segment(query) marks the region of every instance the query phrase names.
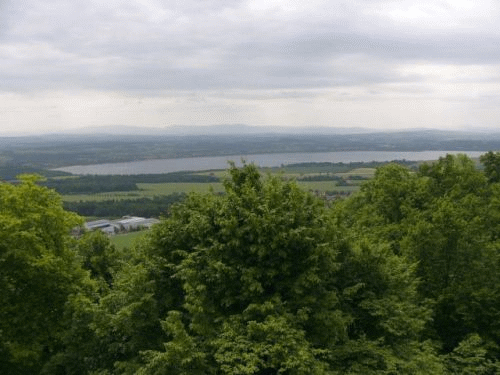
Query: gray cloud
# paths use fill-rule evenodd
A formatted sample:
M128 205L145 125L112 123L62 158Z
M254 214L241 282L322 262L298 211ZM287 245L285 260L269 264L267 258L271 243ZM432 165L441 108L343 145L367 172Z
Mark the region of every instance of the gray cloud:
M392 62L421 60L453 64L496 63L500 57L500 51L496 46L499 39L494 35L467 32L458 30L444 33L421 30L414 34L387 31L372 33L369 26L366 30L357 30L357 18L332 17L334 23L321 22L314 27L304 20L277 20L273 22L266 20L250 22L242 17L241 25L227 20L220 12L229 9L237 9L244 4L240 1L219 2L195 1L183 3L182 8L161 8L171 2L158 3L145 7L131 2L120 7L83 6L85 3L61 1L39 1L33 8L7 4L10 41L13 49L19 45L26 49L24 57L4 57L3 65L14 66L0 74L5 89L43 89L75 85L84 88L127 90L246 88L276 88L325 87L357 83L392 82L403 79L393 72L331 72L329 61L345 55L361 54ZM280 27L292 29L290 34L280 32Z
M379 0L268 2L253 0L196 0L174 1L146 0L73 1L65 0L0 1L0 92L33 93L59 90L117 92L130 96L165 97L173 96L184 102L186 92L205 92L205 99L210 96L216 100L239 100L242 107L258 111L259 104L242 101L303 100L323 100L321 105L345 99L338 95L328 96L332 90L345 89L346 98L379 98L412 95L418 96L461 97L471 89L449 85L473 84L476 91L499 92L486 85L498 85L500 74L499 24L500 18L496 3L481 0L463 5L450 1L385 1ZM227 113L231 104L224 102L217 105ZM214 103L206 99L198 104L209 106ZM474 66L472 75L467 75L467 66ZM264 122L269 114L259 117Z

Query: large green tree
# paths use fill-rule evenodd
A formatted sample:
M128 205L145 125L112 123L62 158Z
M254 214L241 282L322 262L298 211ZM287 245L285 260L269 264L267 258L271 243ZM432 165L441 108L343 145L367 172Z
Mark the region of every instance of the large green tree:
M81 270L76 254L68 244L71 240L69 231L81 221L76 215L65 212L62 208L60 197L53 191L36 185L37 178L32 176L24 176L18 185L0 183L0 366L2 374L37 374L50 357L61 349L61 336L65 328L64 312L69 296L78 292L86 273Z
M490 151L480 157L480 160L484 167L484 171L487 178L489 182L496 183L500 182L500 153L497 152Z
M358 238L361 232L374 243L389 246L393 253L416 263L416 273L421 280L418 287L420 299L429 301L433 309L433 318L427 326L426 335L441 347L441 353L454 361L446 359L445 363L456 369L456 362L477 363L482 358L481 366L477 366L477 373L486 374L495 373L498 358L500 297L499 291L500 281L498 270L500 263L498 238L499 210L497 199L498 186L492 179L488 185L487 176L477 169L473 161L464 155L447 155L436 162L422 165L418 172L414 173L401 166L393 164L378 169L374 179L363 186L360 193L336 207L336 216L352 238Z
M225 183L225 195L192 195L172 212L172 216L154 230L144 247L159 266L156 274L157 300L164 301L162 326L167 338L163 349L144 352L145 365L139 369L138 374L254 374L429 373L441 366L431 346L420 341L420 333L430 316L428 309L419 303L416 292L417 282L412 265L383 248L368 243L349 245L321 202L298 188L296 184L274 177L262 178L255 166L249 164L241 169L231 167L230 178Z

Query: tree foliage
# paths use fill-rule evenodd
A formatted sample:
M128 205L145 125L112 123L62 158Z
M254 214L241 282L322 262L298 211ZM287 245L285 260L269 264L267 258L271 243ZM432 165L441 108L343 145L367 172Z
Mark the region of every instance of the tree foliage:
M293 183L273 176L262 177L255 166L231 167L223 195L193 194L171 208L171 215L153 228L140 244L126 252L117 251L102 233L88 233L77 239L68 235L80 218L63 210L59 197L52 191L37 185L34 178L25 178L20 185L0 184L0 367L5 374L235 374L254 375L277 374L497 374L500 370L500 254L500 185L491 169L496 162L496 153L484 160L484 173L466 156L447 156L414 172L396 163L379 168L374 178L363 185L359 193L329 208Z
M175 193L167 196L159 196L151 198L123 199L118 199L99 201L84 201L74 202L64 201L64 209L71 211L83 216L111 218L109 217L121 217L129 215L133 213L138 216L145 217L157 217L168 216L171 205L184 199L185 193Z
M21 183L16 186L5 183L0 184L0 361L3 374L35 373L41 369L48 358L60 349L60 336L64 329L64 307L70 295L77 292L84 274L79 267L75 254L68 245L70 238L70 230L80 222L78 217L63 210L59 196L53 192L35 185L36 176L24 176Z
M474 344L481 342L485 363L491 361L493 368L498 360L498 344L500 339L497 321L500 310L498 268L500 259L497 235L498 217L495 194L498 189L497 183L477 169L472 161L464 155L448 155L432 164L424 164L417 173L411 173L400 166L390 165L379 169L374 179L366 184L359 195L345 202L337 213L337 220L342 220L353 237L362 231L374 242L389 244L394 253L416 263L416 274L421 280L418 288L420 299L429 301L433 309L433 318L427 325L427 336L441 346L441 353L450 358L466 352L460 348L471 347L471 337L476 337ZM495 373L485 371L476 373Z
M495 152L490 151L485 154L481 156L480 160L484 166L484 172L490 183L496 183L500 182L500 152Z
M174 299L162 326L170 340L166 342L163 351L147 351L141 374L154 374L166 371L175 374L201 373L254 374L316 374L360 372L386 373L390 369L404 373L409 364L424 356L431 367L435 361L432 348L421 349L418 344L420 333L430 317L430 311L416 299L416 281L411 264L387 253L385 249L368 246L350 247L321 202L298 188L294 183L284 182L275 177L262 178L254 166L250 165L240 169L230 168L231 178L225 182L226 194L222 196L191 196L173 212L171 217L155 229L146 246L163 265L162 279L158 282L182 298Z

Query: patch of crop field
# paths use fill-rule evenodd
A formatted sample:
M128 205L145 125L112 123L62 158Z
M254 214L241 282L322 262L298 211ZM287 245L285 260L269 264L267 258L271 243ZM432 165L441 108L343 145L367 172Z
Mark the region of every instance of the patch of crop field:
M307 191L313 190L311 191L327 192L325 191L332 192L351 192L359 190L359 186L337 186L336 182L330 181L298 181L298 186Z
M220 178L225 178L229 176L229 174L227 170L209 170L211 171L198 172L194 174L201 175L205 175L212 176Z
M368 180L351 180L347 179L347 181L349 185L360 186Z
M168 195L176 193L187 193L191 192L202 193L207 193L211 191L211 190L216 193L225 191L222 183L139 183L137 185L142 193L146 196L153 196Z
M141 192L135 191L130 192L108 192L104 193L84 194L72 194L62 195L63 201L72 202L80 202L93 201L98 202L108 200L124 200L135 199L147 197L152 197L145 194Z
M275 167L263 168L262 170L267 172L276 173L280 173L300 175L316 174L333 173L338 173L347 172L353 168L348 164L343 164L339 163L335 164L331 163L302 163L300 164L287 165L280 167Z
M62 195L63 200L69 202L82 202L93 201L98 202L108 200L125 200L143 198L152 198L156 196L163 196L178 193L188 193L192 192L201 193L208 193L212 191L216 193L224 192L224 188L222 183L139 183L138 186L140 190L131 192L116 192L88 194ZM360 184L365 180L353 181L351 186L337 186L336 181L297 181L297 184L306 191L312 190L322 192L328 191L347 192L359 190L358 182Z
M152 196L168 195L177 192L182 192L189 193L187 192L208 193L212 189L214 193L224 192L223 183L218 183L162 183L158 184L138 184L138 185L142 192ZM322 192L327 191L354 191L359 189L359 186L337 186L334 181L297 181L298 185L305 190L317 190Z
M302 175L299 173L285 173L285 171L279 168L269 168L259 168L259 172L265 177L269 173L282 177L290 179L295 178ZM222 181L226 178L230 177L228 170L213 170L215 171L198 172L195 174L202 175L208 175L218 177ZM312 173L312 175L316 175L318 173Z
M81 177L77 175L62 175L60 176L54 176L49 178L52 180L75 180Z
M115 200L126 200L144 198L152 198L155 196L163 196L178 193L187 193L191 192L202 193L208 193L212 191L216 193L223 192L224 190L222 182L208 183L187 182L185 183L138 183L137 185L140 190L136 191L120 192L109 192L89 194L73 194L63 195L63 200L69 202L77 202ZM354 185L361 185L365 180L349 180L351 186L337 186L336 181L296 181L305 190L312 190L321 192L328 191L351 191L356 190L360 187ZM287 180L292 180L309 176L318 176L325 175L327 172L312 172L310 168L303 167L303 171L309 173L287 173L282 169L277 169L276 175ZM348 178L350 176L360 176L368 178L374 177L375 168L358 168L351 171L343 173L337 173L336 175ZM227 176L227 170L210 171L218 177ZM263 172L264 176L272 170L267 168Z
M111 236L110 237L110 242L114 245L119 249L131 248L136 241L140 241L140 237L141 238L147 233L147 229L142 231L132 232L124 234L119 234Z
M273 168L261 168L260 171L263 177L266 178L270 174L274 176L277 176L285 180L294 180L307 177L325 176L328 175L333 177L337 174L332 173L320 172L310 172L304 173L288 172L282 169L273 170ZM221 171L211 174L217 177L221 178L221 182L225 178L229 176L228 172L222 169ZM198 173L200 174L209 175L208 173Z
M336 171L331 167L323 167L319 166L315 167L309 166L311 167L290 167L284 166L286 167L275 167L263 168L262 171L264 173L280 174L291 175L295 175L299 176L304 175L326 173L331 173Z
M358 168L347 172L340 173L336 173L336 175L340 177L359 176L369 178L373 178L374 175L376 171L376 168Z
M133 199L146 198L152 198L155 196L159 196L170 195L176 193L187 193L192 192L203 193L207 193L212 190L216 193L224 191L222 183L138 183L139 191L123 192L112 192L89 194L70 194L62 196L63 200L69 202L75 202L96 201Z

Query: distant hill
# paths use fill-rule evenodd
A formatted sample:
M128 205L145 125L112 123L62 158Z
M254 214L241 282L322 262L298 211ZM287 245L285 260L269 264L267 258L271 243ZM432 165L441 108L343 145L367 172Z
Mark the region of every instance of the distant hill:
M276 153L351 151L478 151L500 150L500 132L474 132L421 129L393 132L356 129L321 128L296 129L274 128L263 128L246 125L222 125L210 127L190 127L188 133L184 127L161 128L107 127L82 129L80 133L64 133L22 137L0 137L0 166L30 168L55 168L64 166L121 162L152 159L164 159L190 157L244 155Z
M59 133L62 134L103 134L126 135L232 135L255 134L353 134L379 132L374 129L355 127L357 128L313 127L296 127L274 126L265 127L242 124L219 124L221 125L198 126L181 126L177 125L165 127L154 127L124 126L120 125L112 126L90 127L76 129L72 129Z

